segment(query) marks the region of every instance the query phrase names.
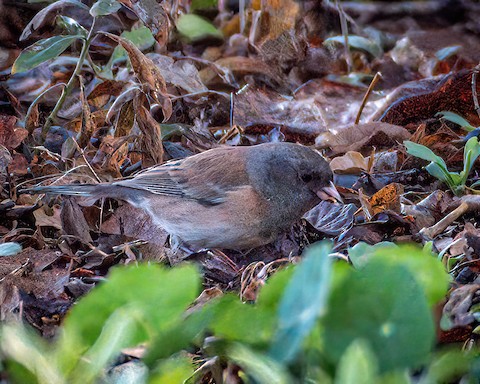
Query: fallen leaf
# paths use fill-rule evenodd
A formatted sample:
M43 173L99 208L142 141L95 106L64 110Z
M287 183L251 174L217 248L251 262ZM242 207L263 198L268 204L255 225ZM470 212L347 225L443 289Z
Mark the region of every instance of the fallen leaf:
M410 138L411 134L404 128L400 126L379 122L372 122L363 124L353 124L337 128L333 131L331 130L320 134L315 141L318 148L331 148L333 154L345 153L350 151L365 152L369 153L373 147L377 148L389 148Z
M170 117L172 113L172 103L168 95L165 80L160 71L151 59L146 56L130 41L121 37L105 32L101 32L121 45L126 50L136 76L140 83L147 88L147 91L154 101L162 107L164 117L162 121L167 121Z
M368 172L369 159L364 157L361 153L352 151L348 151L345 155L337 157L331 160L330 165L331 170L335 173L344 174L359 174L363 172Z
M357 211L357 207L353 204L339 205L341 204L334 204L327 201L323 201L305 214L304 219L308 221L316 230L325 234L333 236L337 236L346 231L353 225L355 212Z
M15 128L15 124L17 120L16 116L12 116L4 114L0 114L0 144L11 150L19 146L22 142L28 135L28 130L21 128Z

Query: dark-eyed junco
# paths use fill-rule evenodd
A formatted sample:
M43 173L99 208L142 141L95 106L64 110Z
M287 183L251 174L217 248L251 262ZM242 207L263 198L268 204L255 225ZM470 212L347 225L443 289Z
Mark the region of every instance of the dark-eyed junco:
M27 191L35 193L50 193L85 197L92 202L103 197L118 198L143 209L151 216L153 222L178 238L191 249L215 248L242 249L253 248L273 241L278 232L289 227L305 213L323 199L339 196L331 183L333 175L327 162L314 150L298 144L288 143L267 143L254 146L233 147L223 146L177 161L172 161L146 170L130 178L108 183L36 187Z

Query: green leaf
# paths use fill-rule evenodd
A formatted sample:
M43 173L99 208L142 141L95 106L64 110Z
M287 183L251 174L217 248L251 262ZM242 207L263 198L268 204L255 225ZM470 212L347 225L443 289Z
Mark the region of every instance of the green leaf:
M190 11L201 10L216 8L218 5L218 0L192 0L190 8L192 10Z
M393 265L386 257L375 257L362 269L349 271L333 289L329 302L329 310L320 322L323 326L323 352L331 363L338 363L349 345L358 338L368 340L373 351L377 357L380 372L385 372L417 367L424 363L432 347L435 333L432 315L425 296L424 290L407 266L397 262Z
M425 251L415 246L409 245L402 245L395 248L377 248L372 255L371 260L377 258L382 259L391 264L390 268L397 268L397 266L406 266L416 279L423 289L425 295L430 306L432 307L445 297L451 280L450 276L445 270L443 265L434 254Z
M252 380L247 382L262 384L288 384L293 382L292 378L289 376L285 366L263 354L255 352L244 345L239 343L235 343L228 349L227 354L235 363L239 365Z
M153 36L151 31L147 27L143 26L142 27L128 31L124 31L121 36L130 41L142 51L146 50L152 47L155 43L155 39ZM115 48L107 66L107 67L111 67L112 64L123 57L127 57L127 54L124 48L120 44Z
M88 31L75 20L69 17L58 15L56 21L58 26L59 26L65 30L69 35L73 35L82 36L86 38L88 34Z
M117 12L121 7L121 4L116 0L98 0L97 2L93 4L89 12L93 17L104 16Z
M431 175L444 182L455 192L458 190L458 187L462 187L462 178L460 174L453 172L449 172L445 162L442 158L437 155L427 147L410 141L404 141L404 144L409 154L431 162L425 168Z
M368 262L371 257L378 249L383 248L387 249L387 250L391 249L393 250L398 247L395 243L384 241L386 242L380 242L374 245L370 245L364 242L360 242L355 245L348 250L348 255L351 262L354 267L357 268L363 267Z
M453 112L447 111L442 111L435 114L436 118L437 116L441 118L454 123L460 125L461 128L466 130L467 131L473 131L475 128L465 119L459 115Z
M208 37L223 38L223 34L212 24L207 20L199 16L192 14L182 14L177 21L176 27L180 34L192 41L199 40Z
M418 382L418 384L432 384L452 382L458 382L462 375L468 372L472 361L472 355L469 355L466 351L454 350L453 349L445 352L441 352L440 356L435 356L425 373Z
M135 322L135 326L131 333L131 345L153 338L162 331L171 327L179 322L184 311L198 295L199 277L195 268L191 266L186 266L168 270L157 265L141 265L137 267L117 268L112 269L107 281L96 288L74 306L65 321L62 334L56 349L60 364L68 371L76 365L80 356L96 343L102 332L104 325L113 314L120 308L128 312Z
M436 163L432 163L428 164L425 168L429 174L441 181L447 184L448 187L453 190L459 184L460 180L460 175L452 172L445 172L445 170Z
M70 375L70 382L79 384L93 382L95 378L99 376L105 366L118 356L120 350L126 346L130 345L132 337L135 334L134 329L136 322L135 316L129 308L118 308L108 319L103 325L101 333L93 346L85 353L73 372Z
M465 184L472 167L475 162L480 154L480 144L477 137L471 137L467 142L464 149L464 157L463 184Z
M223 297L216 307L216 315L210 326L215 335L231 341L240 341L247 344L258 346L262 346L268 343L271 339L276 322L275 313L273 309L258 305L245 304L239 301L238 297L233 295L228 295Z
M404 144L409 154L420 158L424 160L429 161L435 163L441 167L448 174L448 170L444 160L427 147L423 145L409 141L404 141Z
M331 242L324 241L313 245L305 252L305 257L300 264L296 266L295 270L281 300L278 312L278 327L270 349L270 355L281 362L289 362L296 356L306 335L311 331L317 318L326 311L327 298L330 289L331 259L328 255L331 249Z
M34 68L46 61L55 58L65 51L76 39L83 39L83 36L77 35L59 35L47 39L41 40L23 50L19 56L15 61L12 68L12 74L25 72Z
M350 47L368 52L374 57L378 57L382 56L383 52L382 48L376 42L364 37L356 35L348 35L348 43ZM333 42L339 43L345 45L345 40L344 36L332 36L334 37L327 38L324 42L324 44L330 44Z
M60 383L65 383L64 378L55 362L52 358L49 347L43 339L32 331L19 324L20 325L4 325L1 332L0 345L3 355L24 367L35 376L39 384Z
M217 309L216 306L220 299L215 299L210 301L202 308L189 315L181 321L162 331L152 339L150 341L147 353L142 360L147 366L152 367L161 359L165 359L182 350L186 349L192 345L202 344L205 331L212 321Z
M380 380L378 381L382 384L413 384L413 382L409 373L407 370L401 370L399 371L395 371L389 372L381 376Z
M186 383L189 378L194 374L194 367L193 363L190 358L183 356L177 356L164 361L160 362L157 367L150 375L148 382L150 384L181 383Z
M352 342L341 358L338 365L335 380L335 384L373 384L377 382L377 365L376 358L368 344L363 340L358 339Z

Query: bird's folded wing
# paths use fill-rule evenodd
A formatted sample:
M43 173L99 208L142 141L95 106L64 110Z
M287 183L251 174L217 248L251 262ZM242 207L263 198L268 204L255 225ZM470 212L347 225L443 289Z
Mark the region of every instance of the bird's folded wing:
M238 149L231 153L231 148L227 147L221 151L217 150L176 161L172 161L146 170L129 179L118 181L113 184L136 189L145 190L154 194L176 196L198 200L201 204L214 205L222 203L225 199L228 192L249 185L248 175L245 168L245 162L242 157L238 158L229 154L237 154Z

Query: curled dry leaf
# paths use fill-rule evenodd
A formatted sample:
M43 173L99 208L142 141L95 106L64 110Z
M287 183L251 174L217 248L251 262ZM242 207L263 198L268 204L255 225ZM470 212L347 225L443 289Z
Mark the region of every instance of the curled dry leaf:
M89 104L94 107L99 109L105 106L111 97L117 97L121 92L126 84L127 82L110 80L106 80L96 86L89 94L87 98Z
M410 138L411 134L403 127L381 122L371 122L363 124L353 124L341 127L335 129L335 133L330 130L319 135L316 140L316 146L319 148L331 148L333 154L338 154L345 153L349 151L367 152L371 151L372 147L379 148L392 147Z
M191 306L187 309L185 315L189 315L200 310L209 302L213 299L223 296L224 294L222 290L216 286L203 290L201 294L197 298Z
M145 0L119 0L121 3L125 4L128 8L133 10L144 25L148 27L161 47L165 46L168 42L169 34L171 27L168 14L168 8L169 6L167 1Z
M350 151L345 154L345 155L334 158L330 163L330 167L334 173L338 175L343 174L350 175L363 173L367 172L371 174L376 171L377 175L378 176L387 172L396 172L398 160L398 155L397 151L387 151L374 154L373 161L371 156L365 157L360 152Z
M281 78L279 76L274 70L271 65L269 65L263 61L254 58L235 56L218 59L215 63L215 67L207 67L201 70L199 74L201 81L205 84L209 84L213 83L219 73L216 69L220 68L227 72L232 72L233 74L244 75L252 74L255 75L263 75L276 81L277 83L282 84Z
M23 154L17 153L13 153L12 158L8 165L8 172L17 176L25 175L29 172L28 168L29 164L27 160Z
M430 194L425 198L416 204L409 204L405 201L403 202L402 213L406 215L411 216L415 219L415 224L419 230L434 225L440 218L444 216L444 211L451 202L451 198L444 191L436 190Z
M8 170L7 168L9 164L12 160L12 157L8 149L1 145L0 146L0 192L2 192L4 183L7 180L8 176Z
M163 252L163 247L168 236L167 232L152 224L150 217L146 214L144 210L132 206L127 204L124 204L116 210L111 217L101 224L101 232L105 234L118 235L124 235L130 238L141 239L155 245L159 253Z
M330 167L334 173L343 174L358 174L364 172L368 172L369 168L369 158L365 158L361 153L352 151L348 151L345 155L337 157L331 160Z
M323 201L305 214L304 219L308 221L317 231L324 233L328 235L336 236L348 230L353 225L354 219L354 215L357 209L354 204L348 204L344 205L334 204L327 201Z
M478 256L478 247L480 231L479 229L475 228L473 224L467 221L463 230L455 236L452 244L449 249L450 256L458 256L464 254L470 259L472 257L472 253Z
M62 228L64 233L68 235L73 236L77 239L79 239L85 244L92 243L92 239L90 235L90 229L88 225L81 208L74 199L70 198L64 198L63 201L62 208L60 216Z
M36 226L41 227L53 227L62 230L61 210L59 206L54 206L51 212L47 213L46 210L49 207L43 206L33 212L35 218L35 222Z
M45 25L53 25L53 21L59 14L64 15L68 15L71 13L69 11L76 8L85 10L84 12L88 13L88 7L79 0L59 0L48 6L44 8L36 14L34 18L28 23L20 37L19 40L23 41L29 38L34 32L40 28Z
M113 178L121 177L120 169L120 165L126 157L128 152L128 137L114 137L107 135L102 140L102 142L97 152L91 162L92 165L101 169L103 174L105 175L109 173Z
M252 125L266 125L286 127L293 133L297 133L303 136L312 135L317 135L327 129L322 114L322 106L313 98L294 100L288 99L273 91L254 87L250 87L235 96L234 123L244 127Z
M143 105L139 105L136 109L136 120L143 135L141 136L142 146L151 157L153 160L154 164L161 164L163 161L163 156L164 152L163 148L160 124L152 117L150 113Z
M107 36L121 45L126 50L138 81L146 88L148 93L152 99L162 107L164 117L163 122L169 119L172 113L172 103L167 93L166 83L160 71L151 59L144 55L133 43L128 40L110 33L102 32Z
M182 89L189 93L204 92L209 90L203 83L196 67L188 61L184 60L175 61L173 58L158 54L153 53L146 56L152 59L152 60L159 69L166 82Z
M474 303L477 303L480 296L480 285L476 284L471 284L469 285L461 286L452 291L448 300L443 309L442 328L446 330L456 327L463 327L472 323L476 320L473 312L470 312L471 308Z
M8 149L14 149L19 146L24 139L28 136L28 130L21 128L15 128L15 124L17 120L15 116L12 116L4 114L0 114L0 145L4 146Z

